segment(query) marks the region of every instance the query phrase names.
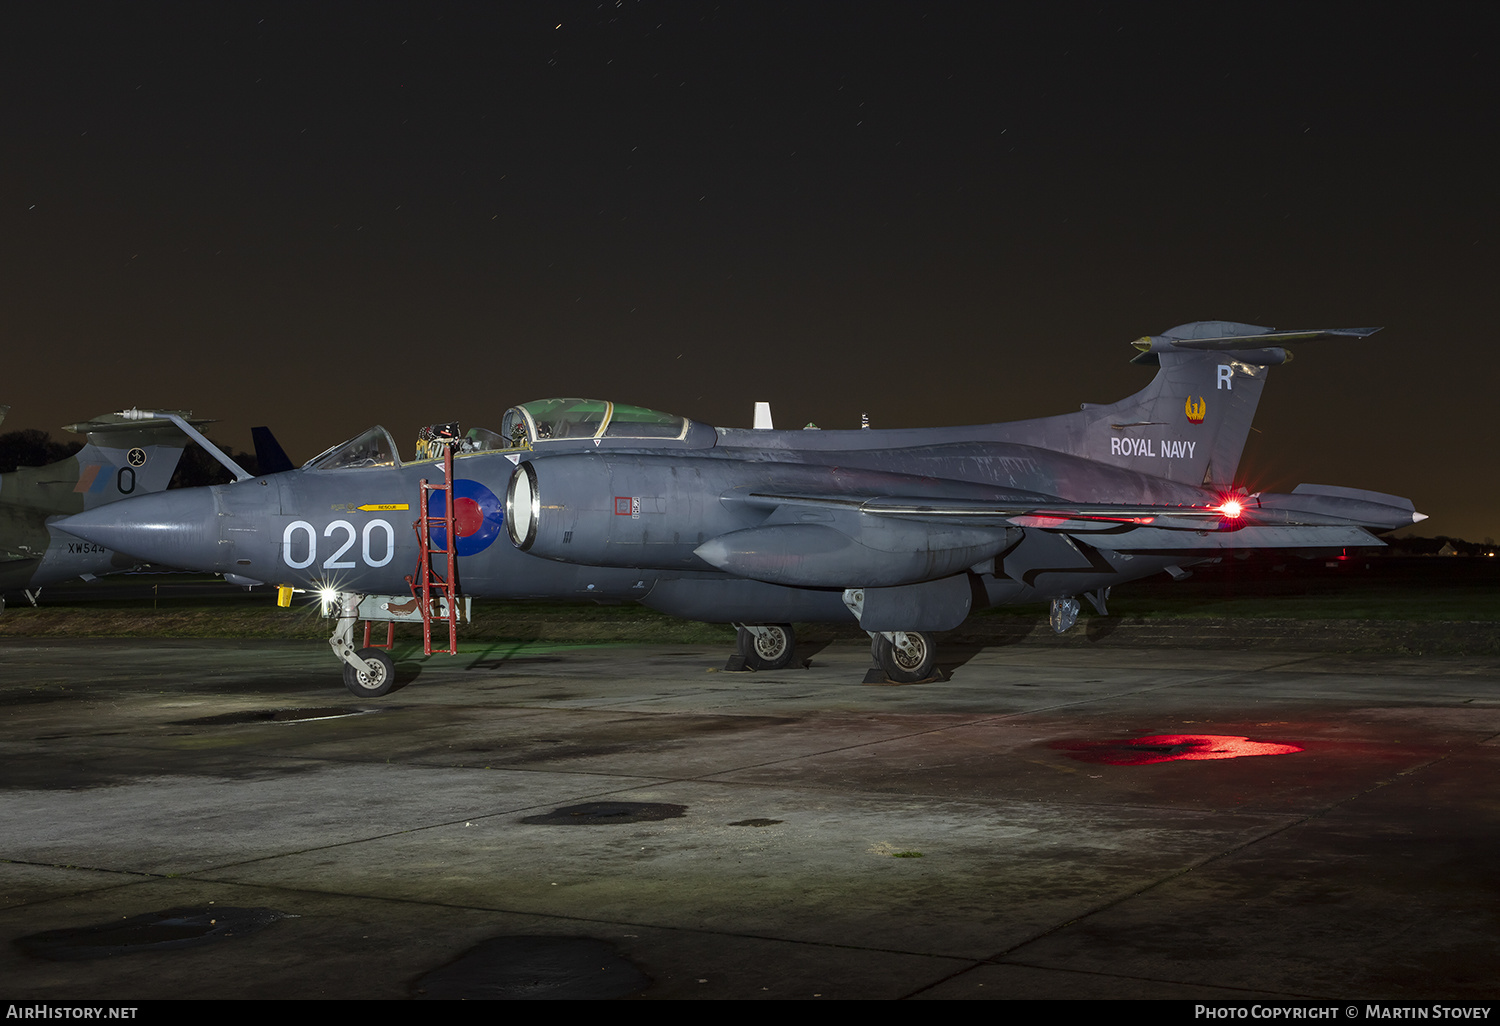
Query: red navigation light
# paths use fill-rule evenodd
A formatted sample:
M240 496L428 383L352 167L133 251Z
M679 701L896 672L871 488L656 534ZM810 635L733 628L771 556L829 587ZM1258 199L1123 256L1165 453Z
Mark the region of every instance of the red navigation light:
M1218 508L1219 512L1227 519L1238 519L1244 514L1244 508L1242 503L1237 499L1231 498L1223 502Z

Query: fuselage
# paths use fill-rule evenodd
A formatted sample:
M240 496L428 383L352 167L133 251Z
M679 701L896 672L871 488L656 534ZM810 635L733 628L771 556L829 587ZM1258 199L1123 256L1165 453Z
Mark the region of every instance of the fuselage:
M739 653L767 668L793 655L791 622L854 619L872 637L873 653L890 680L923 680L936 664L928 633L956 628L976 606L1050 600L1053 629L1068 630L1085 596L1102 614L1111 586L1249 548L1320 549L1379 544L1373 533L1421 520L1408 499L1355 489L1303 484L1287 495L1248 495L1236 486L1237 465L1270 367L1286 361L1282 342L1371 335L1375 329L1291 331L1219 321L1188 324L1135 341L1135 362L1158 368L1147 386L1118 402L1032 420L967 427L845 431L724 430L658 411L590 399L542 399L506 410L498 432L433 424L418 437L419 463L402 465L390 434L376 427L318 456L301 470L191 493L150 497L71 517L60 526L89 540L169 563L278 585L329 590L340 614L332 644L354 693L389 688L394 665L377 649L356 650L352 627L371 595L403 595L430 551L454 546L457 591L468 596L638 602L684 618L737 623ZM440 527L427 547L412 525L441 513ZM421 481L442 484L450 454L452 486L428 493Z
M1212 502L1210 491L1024 444L957 437L962 428L901 431L809 432L719 431L695 436L696 445L644 446L637 440L551 440L523 449L469 453L454 457L460 591L479 598L639 601L678 615L721 621L844 620L851 616L840 596L845 587L905 583L876 577L794 587L725 573L693 553L708 540L763 525L772 517L765 503L745 500L750 495L913 496L975 500L1026 497L1173 505ZM357 459L327 470L316 466L227 485L168 492L122 503L109 524L95 513L90 537L113 540L152 561L277 585L382 594L404 594L421 554L415 525L422 480L441 482L442 461L361 464ZM1152 574L1182 557L1127 555L1084 547L1059 531L1012 532L1013 572L981 576L985 593L994 604L1074 594ZM556 544L545 553L519 550L504 531L506 489L521 463L532 466ZM859 447L827 448L840 440ZM932 578L956 572L945 565Z

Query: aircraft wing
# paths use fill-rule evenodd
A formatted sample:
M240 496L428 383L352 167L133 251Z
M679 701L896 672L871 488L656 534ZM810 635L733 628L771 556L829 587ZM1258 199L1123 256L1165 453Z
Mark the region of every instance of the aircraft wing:
M1171 521L1181 521L1180 529L1205 530L1205 522L1221 522L1234 519L1220 506L1203 506L1109 503L1079 503L1031 495L998 501L954 498L938 500L893 496L863 498L784 495L752 492L747 499L773 507L827 508L925 523L997 528L1054 526L1065 521L1096 522L1103 526L1132 523L1173 527Z
M1261 493L1230 497L1214 505L1075 502L1030 495L998 500L951 498L938 500L893 496L863 498L843 496L805 496L752 493L748 498L768 505L839 508L869 515L940 524L963 524L979 527L1036 527L1058 529L1066 522L1148 526L1180 530L1238 530L1248 526L1291 527L1355 525L1377 530L1391 530L1427 519L1408 500L1386 494L1332 486L1300 485L1290 494Z
M1364 547L1384 544L1372 533L1409 525L1423 518L1406 500L1373 492L1305 485L1289 495L1236 496L1217 505L1070 502L1036 495L994 499L832 496L757 492L736 498L772 510L763 525L722 534L699 545L694 554L719 570L762 581L803 587L892 586L951 575L998 556L1019 543L1028 529L1086 538L1093 547L1136 552L1219 552L1224 550Z
M1188 539L1233 528L1223 510L1205 507L1070 502L1040 495L1016 495L993 498L830 495L754 492L734 496L735 501L767 509L770 513L759 526L728 532L703 542L694 551L699 558L725 572L770 583L807 587L890 587L950 576L997 556L1019 542L1029 527L1064 533L1127 532L1144 523Z

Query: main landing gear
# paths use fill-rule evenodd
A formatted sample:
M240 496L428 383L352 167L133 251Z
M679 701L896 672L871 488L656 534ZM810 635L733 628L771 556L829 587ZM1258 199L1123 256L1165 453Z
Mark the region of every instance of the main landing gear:
M866 676L865 683L880 683L889 682L901 684L918 683L933 679L939 674L936 665L936 643L931 633L915 631L867 631L871 639L871 654L877 667ZM844 603L862 627L865 621L865 591L861 588L849 588L842 593ZM880 672L886 676L883 682L879 676Z
M871 646L872 657L887 680L897 683L916 683L933 679L937 672L935 639L928 632L873 632ZM791 624L736 624L736 650L725 669L732 670L779 670L789 666L794 662L796 638Z
M876 663L890 681L901 684L922 682L933 677L936 669L936 644L931 635L923 632L884 632L872 634L871 653Z
M762 624L758 625L736 624L736 651L729 668L755 670L780 670L792 664L795 654L795 633L791 624Z

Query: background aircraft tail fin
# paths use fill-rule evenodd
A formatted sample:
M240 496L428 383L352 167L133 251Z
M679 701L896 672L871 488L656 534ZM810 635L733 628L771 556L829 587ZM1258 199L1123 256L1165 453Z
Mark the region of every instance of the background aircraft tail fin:
M251 429L256 459L256 467L260 475L268 475L292 470L296 468L268 426L258 426Z
M88 441L77 454L78 480L73 490L81 494L86 509L134 495L164 490L171 480L189 438L169 421L132 420L117 414L106 414L88 421L66 426L66 430L86 435ZM189 411L171 411L196 424L210 423L204 420L191 421Z

